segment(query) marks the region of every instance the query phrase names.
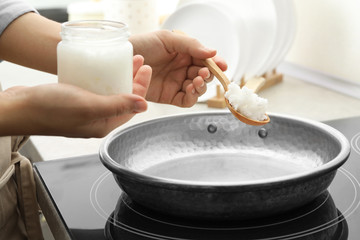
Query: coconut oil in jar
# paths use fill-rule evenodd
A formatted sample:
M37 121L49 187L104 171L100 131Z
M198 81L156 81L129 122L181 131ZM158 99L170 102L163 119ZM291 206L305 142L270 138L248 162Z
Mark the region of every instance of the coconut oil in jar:
M66 22L62 24L61 34L62 40L57 46L58 74L58 82L63 83L72 84L100 95L110 95L122 93L132 93L133 65L133 45L128 41L129 35L128 28L126 24L118 22L101 20L85 20L81 21Z

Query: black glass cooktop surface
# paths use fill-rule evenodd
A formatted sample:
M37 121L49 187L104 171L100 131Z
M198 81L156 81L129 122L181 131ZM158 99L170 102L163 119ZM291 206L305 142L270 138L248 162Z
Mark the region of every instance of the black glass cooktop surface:
M79 240L103 239L136 240L152 239L167 240L203 240L260 239L276 239L357 240L360 235L360 182L360 117L330 121L326 123L338 129L349 139L352 149L348 161L339 169L335 178L327 191L310 203L300 208L285 214L264 219L259 219L244 221L222 222L208 222L171 217L148 210L134 203L125 193L121 192L112 175L102 164L97 155L84 156L52 161L47 161L35 164L35 170L40 177L65 227L72 238Z

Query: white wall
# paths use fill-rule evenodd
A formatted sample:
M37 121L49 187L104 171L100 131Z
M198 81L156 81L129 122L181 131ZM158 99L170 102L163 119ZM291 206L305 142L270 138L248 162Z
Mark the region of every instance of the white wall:
M308 67L337 76L343 78L360 82L360 0L295 0L298 23L298 28L296 37L292 48L287 57L288 61Z

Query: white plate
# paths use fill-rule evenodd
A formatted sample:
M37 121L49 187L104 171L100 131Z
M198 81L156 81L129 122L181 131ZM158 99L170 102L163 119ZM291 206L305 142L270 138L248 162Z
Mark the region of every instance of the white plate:
M275 41L277 22L275 7L273 2L268 0L225 0L227 1L217 0L229 5L229 6L233 8L242 19L246 28L247 34L242 37L247 38L247 54L249 57L246 69L246 76L251 77L260 75L261 69L266 62L270 54Z
M259 72L260 75L272 70L272 67L278 59L279 58L282 51L287 40L287 35L289 34L288 11L288 3L292 0L272 0L274 4L275 8L276 15L277 21L277 26L275 39L274 44L273 44L269 55Z
M285 7L284 17L284 21L286 24L285 29L286 27L286 33L284 37L285 37L278 53L272 64L268 68L268 70L271 70L277 67L284 59L291 47L296 33L296 16L294 2L293 0L273 0L276 1L283 1L286 6Z
M222 9L224 8L202 2L200 3L190 3L182 6L176 10L173 14L168 17L162 26L162 29L175 30L173 29L180 30L197 39L204 45L217 50L217 54L223 58L224 58L228 65L228 69L225 73L229 79L232 79L237 69L239 60L240 49L238 29L236 21L232 15ZM220 83L215 79L210 83L208 85L208 90L204 95L199 98L199 101L204 101L216 95L216 85Z
M211 4L217 8L222 8L228 15L232 17L236 24L237 31L239 38L238 47L239 45L238 60L238 64L235 72L233 76L230 80L238 84L240 84L241 79L245 74L249 61L250 56L250 52L248 46L247 29L242 17L236 10L233 5L227 3L230 2L217 0L213 0L206 3Z

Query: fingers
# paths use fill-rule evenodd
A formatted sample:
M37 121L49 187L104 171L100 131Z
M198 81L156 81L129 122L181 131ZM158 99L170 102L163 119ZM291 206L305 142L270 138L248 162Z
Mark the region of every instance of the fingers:
M199 77L196 77L193 81L193 86L196 92L199 96L203 95L206 92L207 88L207 87L203 78Z
M213 75L210 73L209 69L205 67L192 66L188 69L187 74L187 78L190 79L194 79L198 76L202 77L205 81L205 82L209 82L213 79Z
M144 58L140 55L135 55L133 58L133 76L134 78L139 69L144 63Z
M191 105L191 106L196 103L198 97L202 95L206 92L207 88L206 83L210 82L213 78L213 74L210 73L209 69L205 67L201 68L197 67L193 67L188 70L188 74L189 78L194 80L185 80L183 86L182 91L186 93L185 98L184 98L186 103Z
M192 80L188 80L184 81L183 87L181 92L178 93L175 97L173 101L173 104L178 106L185 107L190 107L194 105L197 101L199 96L203 95L206 91L207 89L206 84L203 78L199 76Z
M216 57L213 57L214 62L217 64L222 71L226 71L228 67L226 62L223 58L219 56L214 56Z
M173 105L183 107L190 107L194 105L197 101L199 96L196 92L193 85L191 84L189 84L185 87L185 91L178 92L174 98L172 102Z
M146 96L151 80L152 72L152 68L149 66L148 65L144 65L139 68L134 77L133 84L133 94L140 95L138 96L144 97Z
M183 84L182 90L183 92L187 92L188 87L190 86L189 90L191 94L193 94L199 96L203 95L206 92L207 88L206 83L202 77L201 79L200 75L193 80L185 80Z
M150 66L144 65L144 59L141 55L137 55L133 57L133 79L134 77L133 84L133 94L140 95L138 96L144 97L146 96L150 83L152 74L152 70Z
M186 107L190 107L194 105L197 101L199 96L199 93L198 93L194 84L189 84L186 89L185 92L185 94L183 98L183 106ZM204 86L206 87L205 83Z
M211 73L209 69L205 67L203 68L202 68L198 71L198 75L203 78L206 83L211 82L213 79L214 75L212 74Z

